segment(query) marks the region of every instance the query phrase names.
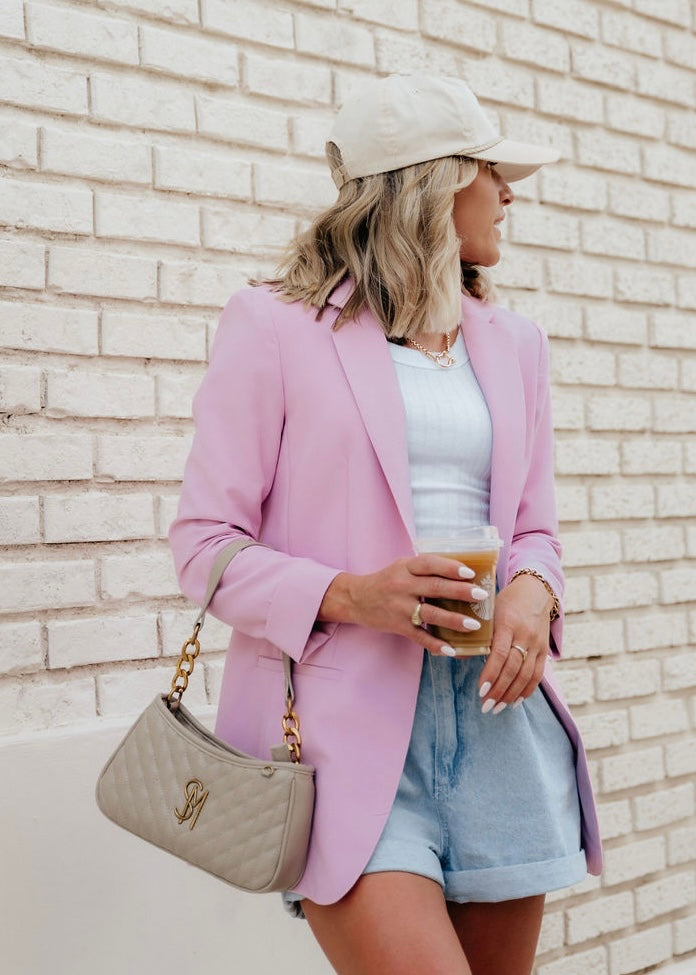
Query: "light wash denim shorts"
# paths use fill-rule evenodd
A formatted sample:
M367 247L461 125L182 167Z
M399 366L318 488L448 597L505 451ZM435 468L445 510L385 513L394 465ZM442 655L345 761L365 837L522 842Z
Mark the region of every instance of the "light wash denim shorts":
M540 688L515 709L509 707L498 714L482 714L477 684L486 657L452 658L435 656L425 652L410 744L394 803L375 850L363 872L404 871L429 877L440 884L447 900L458 902L494 902L539 894L580 882L586 874L585 855L580 843L580 811L572 743ZM300 894L282 892L283 904L292 916L304 919Z

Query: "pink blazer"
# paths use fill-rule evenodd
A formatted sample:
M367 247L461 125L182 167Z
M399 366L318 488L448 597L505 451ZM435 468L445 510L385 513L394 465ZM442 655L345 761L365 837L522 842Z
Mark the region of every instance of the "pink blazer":
M281 650L292 656L305 762L316 766L316 805L307 868L296 890L320 903L334 903L352 887L373 852L392 805L408 747L424 651L407 639L353 625L315 623L326 588L338 572L369 573L415 551L404 407L383 329L369 312L333 332L331 326L352 288L348 280L334 291L321 322L300 303L284 304L265 286L234 293L223 311L206 374L194 400L196 434L186 466L178 514L169 535L182 592L200 605L212 562L219 550L242 532L270 546L245 549L228 567L210 607L211 614L234 626L223 678L215 733L244 750L261 757L282 740L283 686ZM553 484L553 438L549 399L547 339L536 323L511 312L463 295L463 332L470 358L489 407L493 428L490 518L504 541L497 568L501 589L518 567L536 567L560 595L562 584ZM583 842L590 872L601 872L601 845L586 758L578 731L553 676L550 657L561 654L562 618L553 623L550 656L541 686L574 744L583 818Z

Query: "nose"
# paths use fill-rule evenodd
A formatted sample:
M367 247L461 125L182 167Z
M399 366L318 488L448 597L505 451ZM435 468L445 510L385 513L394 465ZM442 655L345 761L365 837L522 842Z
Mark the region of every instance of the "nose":
M500 189L500 201L502 205L508 205L513 202L515 198L513 193L508 183L504 182Z

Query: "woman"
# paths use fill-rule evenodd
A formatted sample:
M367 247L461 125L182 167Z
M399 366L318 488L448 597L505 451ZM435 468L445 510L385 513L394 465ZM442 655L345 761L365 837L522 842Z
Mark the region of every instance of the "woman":
M283 688L282 650L292 656L305 762L316 766L317 796L307 868L295 891L283 895L288 910L306 919L339 974L520 975L531 972L546 891L578 882L601 867L601 851L584 750L549 666L561 650L562 584L555 516L547 341L535 323L491 303L483 268L499 261L499 224L513 199L509 184L559 157L555 150L506 141L494 131L467 85L455 79L402 76L376 80L342 106L326 149L339 197L292 245L280 278L233 295L223 313L206 375L195 399L196 434L185 473L179 513L169 532L182 590L199 603L216 553L240 534L262 541L231 561L210 607L213 614L234 626L222 684L216 734L251 753L264 756L279 738ZM502 539L492 647L489 656L458 658L423 623L465 631L470 621L422 600L441 596L472 602L482 598L466 565L443 556L416 554L416 536L453 533L482 522L496 525Z

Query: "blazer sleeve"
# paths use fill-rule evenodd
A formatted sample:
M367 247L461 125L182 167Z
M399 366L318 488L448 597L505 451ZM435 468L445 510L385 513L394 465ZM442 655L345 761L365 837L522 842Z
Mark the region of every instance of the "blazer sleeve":
M200 606L203 600L211 567L219 550L242 535L263 540L262 514L264 501L272 489L283 431L284 415L283 379L278 342L272 318L272 298L259 289L246 289L232 296L223 311L212 345L209 366L193 401L195 432L184 474L177 515L170 528L169 539L181 591ZM335 629L335 624L317 624L316 617L326 589L340 570L266 547L254 546L241 551L226 568L209 608L212 615L250 636L268 641L300 662L321 645Z
M547 581L559 599L561 615L551 623L550 641L550 654L560 658L562 648L564 579L561 564L562 547L559 541L554 479L554 441L549 374L549 346L546 334L536 325L540 337L536 403L527 473L518 509L510 552L507 582L521 568L532 568L539 572Z

